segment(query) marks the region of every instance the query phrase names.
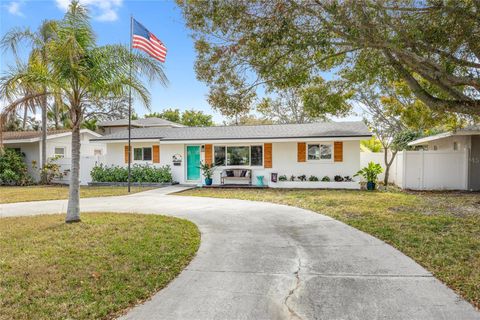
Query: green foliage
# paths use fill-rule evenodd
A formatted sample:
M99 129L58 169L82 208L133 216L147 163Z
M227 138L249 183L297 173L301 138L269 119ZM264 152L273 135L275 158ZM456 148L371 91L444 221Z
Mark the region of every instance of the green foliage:
M171 183L173 179L170 166L157 167L146 164L147 165L134 164L131 168L131 182ZM97 182L128 182L128 168L119 166L108 166L101 164L94 167L91 172L92 181Z
M59 170L61 170L61 166L57 163L55 162L61 157L59 156L55 156L57 157L50 158L48 159L46 164L45 165L40 171L41 181L42 181L47 184L51 184L54 179L57 178L63 178L63 173Z
M313 175L312 175L307 179L310 181L314 182L315 181L319 181L319 178Z
M381 141L380 141L375 137L370 138L372 139L366 140L362 140L360 143L361 149L364 151L377 152L381 152L383 148Z
M358 171L354 176L354 177L358 176L362 176L367 182L376 182L378 179L378 175L382 173L383 169L380 164L372 162L369 162L367 166Z
M320 180L323 182L330 182L331 181L330 177L326 176L325 176Z
M321 113L337 109L342 112L344 89L355 83L371 85L387 79L404 81L417 98L433 110L456 112L471 115L480 115L479 101L480 93L479 62L480 25L478 21L478 4L474 1L417 1L411 0L389 1L314 1L292 1L284 0L260 2L254 1L189 1L177 0L177 4L182 9L187 25L193 32L197 54L196 69L197 77L210 86L209 102L216 109L229 117L247 113L258 92L271 89L280 90L312 85L319 75L326 71L335 72L334 81L339 81L345 85L311 90L324 104L309 103L309 107Z
M287 181L288 179L286 175L282 175L278 177L278 180L281 181Z
M27 185L32 183L32 178L29 176L27 167L25 162L23 156L14 150L7 148L4 152L0 152L0 185Z
M213 175L213 173L216 167L214 164L210 164L202 162L201 161L199 168L201 169L203 177L207 179L211 179Z
M213 126L213 122L212 117L211 115L207 115L200 111L191 110L187 110L183 112L182 117L182 124L187 126L196 127L204 127Z
M187 110L181 113L179 109L166 109L161 112L150 113L145 115L145 118L151 118L153 117L160 118L184 125L186 126L199 127L213 126L214 124L211 115L207 115L202 111L191 110Z

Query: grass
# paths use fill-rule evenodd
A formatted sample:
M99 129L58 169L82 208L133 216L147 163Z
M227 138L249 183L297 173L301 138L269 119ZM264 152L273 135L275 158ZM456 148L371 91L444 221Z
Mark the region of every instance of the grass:
M193 223L181 219L155 215L103 213L82 213L82 223L64 224L64 215L47 215L31 217L0 218L0 319L110 319L117 316L128 308L147 299L154 293L164 287L181 272L194 256L200 244L200 233Z
M24 187L10 186L0 186L0 204L5 203L23 202L32 201L53 200L68 199L68 186L58 185L52 186L28 186ZM80 197L85 198L95 197L118 196L128 194L126 187L108 186L98 186L93 187L89 186L81 186L80 191ZM141 187L131 187L131 193L135 193L152 189L153 188Z
M264 190L242 189L195 189L180 193L183 195L241 199L272 202L300 207L330 216L387 242L415 260L420 264L478 308L480 307L480 193L457 193L453 192L439 193L426 192L422 193L349 191L337 190L280 190L270 189Z

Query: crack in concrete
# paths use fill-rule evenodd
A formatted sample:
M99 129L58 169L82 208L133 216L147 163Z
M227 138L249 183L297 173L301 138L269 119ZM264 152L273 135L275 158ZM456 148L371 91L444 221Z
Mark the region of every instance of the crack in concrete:
M300 286L301 282L300 276L299 274L301 270L301 260L302 259L298 258L298 265L297 269L294 273L294 274L296 281L294 288L290 290L284 301L284 305L285 305L290 315L290 319L298 320L302 320L302 319L294 310L289 304L289 299L293 296Z

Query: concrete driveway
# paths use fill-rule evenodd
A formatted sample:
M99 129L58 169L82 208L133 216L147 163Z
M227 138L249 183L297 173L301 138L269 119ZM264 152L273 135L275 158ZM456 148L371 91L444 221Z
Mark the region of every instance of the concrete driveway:
M168 192L179 190L179 187L169 187L121 197L83 199L80 204L83 211L106 211L159 213L188 219L197 224L202 234L202 242L197 255L188 267L166 288L153 296L151 300L130 310L122 319L352 319L466 319L480 319L480 313L412 260L390 246L375 238L328 217L302 209L273 204L236 200L189 197L167 195ZM26 215L65 212L66 200L0 205L0 216Z

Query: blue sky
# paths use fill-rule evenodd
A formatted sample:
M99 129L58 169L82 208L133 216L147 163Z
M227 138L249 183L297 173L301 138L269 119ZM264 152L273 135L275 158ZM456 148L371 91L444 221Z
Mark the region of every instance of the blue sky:
M98 44L118 43L129 44L130 20L130 14L164 42L168 49L167 60L163 68L170 82L166 89L157 83L150 86L152 98L151 112L160 111L166 108L192 109L201 110L214 116L214 121L220 124L225 119L218 113L213 111L206 100L208 89L204 83L196 80L194 68L195 54L192 40L186 27L180 10L173 1L149 0L145 1L107 0L80 0L80 2L86 4L90 10L93 27L97 35ZM34 30L46 19L61 19L71 0L0 0L0 36L13 27L29 27ZM2 52L0 62L0 71L2 74L13 61L11 54ZM136 112L141 115L147 111L139 104L134 103ZM25 55L29 52L27 47L22 51ZM359 119L357 117L349 117L345 120Z
M208 89L205 84L196 79L194 69L195 53L192 40L189 35L189 31L185 26L180 10L173 1L133 1L111 0L84 0L90 10L92 17L92 24L97 36L98 44L117 43L129 44L130 20L131 14L140 22L165 43L168 49L167 60L164 65L166 74L170 82L167 88L162 87L157 83L149 88L152 95L152 111L160 111L165 108L196 109L214 115L214 120L219 123L223 120L222 116L212 110L206 100ZM33 1L12 1L0 0L0 35L14 27L29 27L35 30L44 19L61 19L69 0ZM12 55L2 52L0 66L1 72L5 71L8 65L13 63ZM142 114L146 111L139 104L136 108L137 113ZM29 53L26 48L23 53Z

